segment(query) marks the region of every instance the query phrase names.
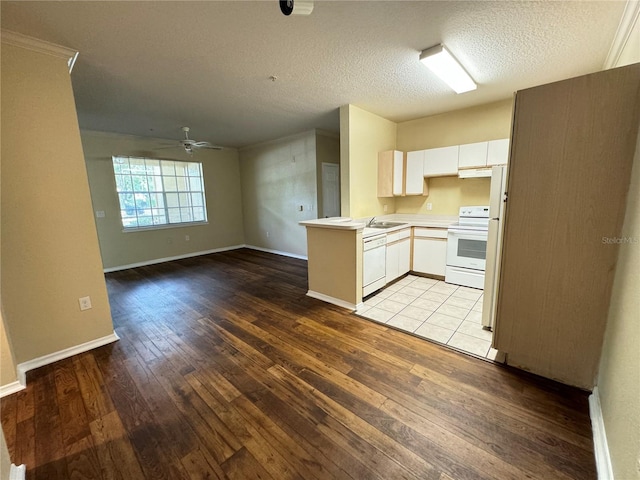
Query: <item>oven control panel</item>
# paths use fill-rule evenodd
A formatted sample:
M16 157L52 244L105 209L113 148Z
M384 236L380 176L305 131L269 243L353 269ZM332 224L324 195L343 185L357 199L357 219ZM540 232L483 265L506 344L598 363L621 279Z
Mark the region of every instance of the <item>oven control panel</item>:
M462 206L459 210L459 218L489 218L489 206Z

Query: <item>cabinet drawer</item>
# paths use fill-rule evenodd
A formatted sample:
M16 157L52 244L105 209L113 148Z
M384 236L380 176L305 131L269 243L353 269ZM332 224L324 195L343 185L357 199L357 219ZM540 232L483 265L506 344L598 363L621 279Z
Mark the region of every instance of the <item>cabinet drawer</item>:
M414 227L414 237L421 238L433 238L446 239L447 237L448 230L443 228L416 227Z
M387 234L387 244L393 243L403 239L409 238L411 229L407 228L402 230L395 232Z

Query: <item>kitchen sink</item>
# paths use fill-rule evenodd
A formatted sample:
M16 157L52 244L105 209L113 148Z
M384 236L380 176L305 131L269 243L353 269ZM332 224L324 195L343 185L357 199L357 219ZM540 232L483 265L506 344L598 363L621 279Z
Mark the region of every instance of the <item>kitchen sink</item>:
M402 222L396 222L378 221L366 226L369 228L386 229L404 225L408 225L406 223Z

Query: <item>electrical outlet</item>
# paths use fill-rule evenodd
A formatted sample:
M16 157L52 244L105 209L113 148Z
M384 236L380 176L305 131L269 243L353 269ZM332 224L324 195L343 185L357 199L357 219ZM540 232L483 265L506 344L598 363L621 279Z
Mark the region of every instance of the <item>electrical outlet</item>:
M426 205L426 209L429 211L431 211L433 206L432 203L427 203Z
M105 218L105 211L100 210L95 212L97 218Z
M185 235L185 241L190 241L190 237L189 235Z
M387 212L388 211L388 207L387 204L384 204L383 207L383 212Z
M87 296L79 298L79 302L80 310L82 311L87 310L92 308L92 306L90 296Z
M268 239L269 235L270 235L268 231L266 231L266 236Z

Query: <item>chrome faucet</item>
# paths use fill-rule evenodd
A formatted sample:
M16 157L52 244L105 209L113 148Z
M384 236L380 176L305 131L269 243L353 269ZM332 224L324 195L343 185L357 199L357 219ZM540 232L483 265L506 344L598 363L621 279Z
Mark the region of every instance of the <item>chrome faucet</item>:
M372 217L370 221L367 223L367 227L369 227L373 224L376 217L374 217L376 216Z

